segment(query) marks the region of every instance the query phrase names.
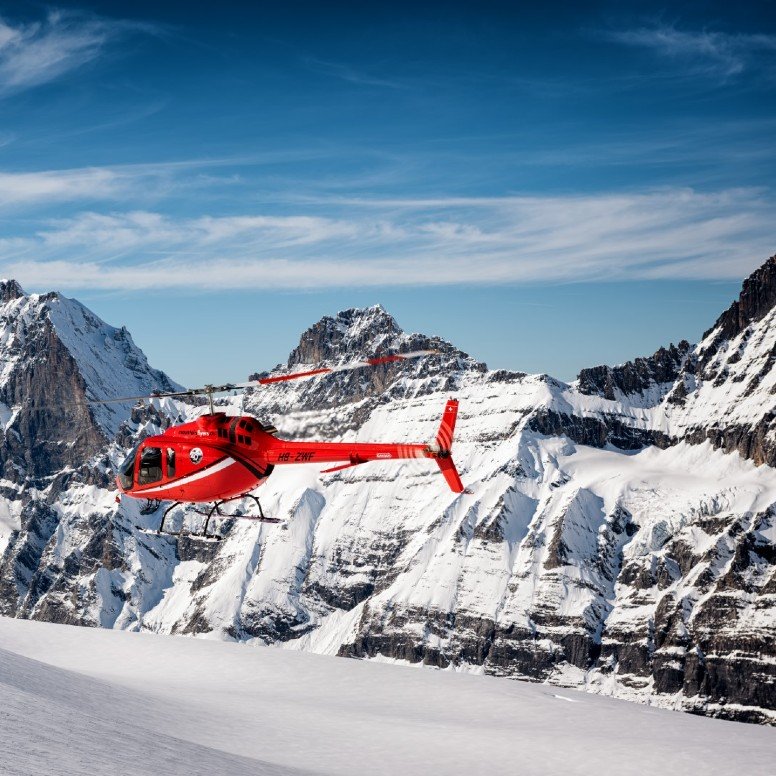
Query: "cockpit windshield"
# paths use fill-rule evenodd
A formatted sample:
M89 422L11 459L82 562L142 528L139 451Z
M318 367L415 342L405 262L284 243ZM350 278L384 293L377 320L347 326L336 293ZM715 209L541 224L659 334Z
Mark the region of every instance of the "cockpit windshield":
M118 467L118 477L121 487L125 490L129 490L133 487L134 481L134 465L137 452L139 445L136 445L129 454L122 464Z

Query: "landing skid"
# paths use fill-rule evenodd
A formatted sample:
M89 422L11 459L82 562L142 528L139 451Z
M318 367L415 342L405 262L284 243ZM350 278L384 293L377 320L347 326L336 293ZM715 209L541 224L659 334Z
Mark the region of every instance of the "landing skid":
M273 524L277 524L283 521L279 518L265 516L258 498L252 494L243 494L232 498L215 501L207 514L202 534L191 534L196 537L211 540L221 540L222 537L215 534L208 534L208 528L211 518L215 515L220 518L248 520ZM224 514L220 508L223 504L245 498L253 499L258 509L259 515L242 515ZM180 536L181 532L171 532L163 530L168 513L183 502L175 502L166 508L156 534L166 534L172 536ZM206 513L195 510L201 514Z
M219 501L215 501L208 514L205 523L202 535L207 538L220 538L213 534L208 534L208 526L211 518L215 513L218 517L242 519L275 524L283 522L279 518L267 517L264 514L260 503L257 497L252 494L245 494L245 495ZM237 500L243 498L252 498L256 504L260 515L224 515L220 510L220 506L231 501Z

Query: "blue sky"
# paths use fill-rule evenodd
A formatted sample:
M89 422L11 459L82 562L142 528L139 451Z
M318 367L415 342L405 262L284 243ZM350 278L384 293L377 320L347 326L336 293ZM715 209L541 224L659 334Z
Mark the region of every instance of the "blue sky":
M742 278L776 251L773 180L776 169L776 6L772 3L643 3L505 4L287 4L122 2L49 5L0 3L0 275L15 277L30 291L58 289L85 302L110 323L127 325L152 362L187 384L240 378L285 359L301 331L325 313L380 302L407 328L441 335L495 367L542 371L570 380L582 366L623 361L684 337L695 341L736 294Z

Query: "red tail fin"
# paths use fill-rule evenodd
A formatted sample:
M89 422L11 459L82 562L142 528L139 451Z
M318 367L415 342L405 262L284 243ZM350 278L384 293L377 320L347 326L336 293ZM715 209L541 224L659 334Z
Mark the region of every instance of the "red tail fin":
M451 456L451 451L458 408L458 400L450 399L447 403L435 441L437 449L436 461L451 490L456 493L460 493L465 490Z
M451 451L458 408L458 401L455 399L450 399L447 403L445 409L436 438L436 444L440 451Z

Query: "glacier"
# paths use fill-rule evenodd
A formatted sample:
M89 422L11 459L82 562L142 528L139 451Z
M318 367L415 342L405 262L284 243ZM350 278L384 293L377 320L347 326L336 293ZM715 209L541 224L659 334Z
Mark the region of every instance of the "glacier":
M0 618L0 691L4 700L0 723L0 769L6 774L80 776L202 774L222 773L270 776L443 773L452 776L479 774L587 774L700 773L724 776L739 770L753 776L772 774L773 730L684 715L549 686L441 671L420 671L368 662L326 659L313 654L101 629L88 629Z

